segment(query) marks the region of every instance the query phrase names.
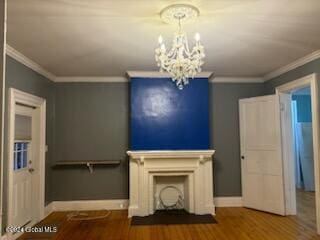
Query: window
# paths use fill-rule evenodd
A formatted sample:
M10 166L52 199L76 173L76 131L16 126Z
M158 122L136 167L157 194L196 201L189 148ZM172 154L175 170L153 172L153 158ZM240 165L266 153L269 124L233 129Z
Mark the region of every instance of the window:
M18 170L21 169L26 168L28 163L27 164L28 154L28 146L29 142L15 142L14 147L14 170Z

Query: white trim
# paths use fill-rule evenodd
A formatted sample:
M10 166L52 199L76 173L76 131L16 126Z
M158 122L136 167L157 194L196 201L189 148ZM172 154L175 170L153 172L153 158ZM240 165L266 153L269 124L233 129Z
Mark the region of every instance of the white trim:
M103 82L107 83L122 82L126 82L130 81L125 77L119 76L56 76L52 73L47 70L40 65L7 44L6 47L6 54L38 73L55 82ZM203 72L199 73L196 77L203 78L209 78L209 82L218 83L261 83L265 82L301 66L319 58L320 58L320 50L318 50L297 60L287 65L273 71L267 74L262 77L231 77L217 76L213 77L213 72ZM147 77L151 78L155 77L166 78L171 76L167 73L161 73L157 71L127 71L127 75L132 78L133 77Z
M50 203L50 204L46 206L46 214L48 214L48 216L51 212L58 211L70 211L91 210L115 210L128 209L129 200L127 199L117 199L113 200L89 200L67 201L54 201Z
M48 71L44 68L9 45L7 43L6 48L6 54L13 58L22 64L28 67L41 75L42 75L54 82L69 83L75 83L79 82L88 83L100 83L98 82L107 83L123 83L130 82L130 78L136 77L157 78L167 78L171 77L169 73L161 73L157 71L126 71L128 77L120 76L56 76L52 73ZM210 83L263 83L263 78L259 77L229 77L217 76L213 77L213 72L201 72L195 77L204 78L208 78Z
M0 147L0 200L0 229L3 229L3 197L4 193L3 189L3 178L4 172L3 168L4 164L4 129L5 113L5 109L6 83L5 77L6 73L6 52L7 24L7 0L4 0L4 11L3 28L4 32L3 41L3 48L2 57L3 61L2 68L2 89L1 110L1 126ZM3 238L4 239L2 236L1 239Z
M214 77L210 79L209 78L209 82L216 83L264 83L263 78L257 77Z
M320 151L319 147L320 141L320 134L319 129L320 131L319 120L319 102L318 78L317 74L312 74L288 83L280 86L276 88L276 93L279 94L293 91L293 90L309 86L311 87L311 94L312 116L313 139L314 159L315 183L316 208L317 224L317 231L320 235L320 158L319 160L320 155ZM283 159L284 163L283 164L288 166L287 169L295 169L289 166L295 163L292 160L285 158ZM290 189L292 182L285 181L285 188ZM288 201L295 201L295 198L290 195L288 197ZM291 171L289 174L293 175L295 173ZM286 123L282 123L283 126ZM286 149L291 149L289 148L283 148ZM285 138L285 136L282 137Z
M55 82L60 82L64 83L65 82L81 82L96 83L100 82L107 83L114 83L118 82L122 83L129 82L131 81L127 77L115 76L99 76L95 77L91 76L71 76L69 77L57 77L55 78ZM263 79L258 77L215 77L209 79L210 84L211 83L263 83ZM161 74L153 72L146 72L149 74L143 74L140 72L134 72L134 74L131 74L133 72L128 72L132 75L128 74L129 78L130 78L134 76L153 78L151 77L161 77L159 78L167 77L171 77L167 74ZM201 77L206 77L210 76L207 74L202 75L204 76L198 76Z
M9 45L7 43L6 48L6 54L22 64L33 70L43 76L44 76L52 81L55 81L56 76L50 72L45 69L37 63L32 60L21 53Z
M128 77L120 76L56 76L52 73L48 71L44 68L9 45L7 43L6 48L6 54L13 58L22 64L28 67L41 75L42 75L54 82L69 83L67 82L74 83L80 82L89 83L97 83L101 82L106 83L116 83L118 82L123 83L130 82L130 78L136 77L157 78L167 78L171 77L169 73L163 73L156 71L126 71ZM260 77L235 77L213 76L213 72L201 72L195 77L204 78L208 78L210 83L263 83L264 79Z
M203 159L206 158L212 158L215 152L215 150L165 150L159 151L127 151L127 154L133 159L139 159L143 158L154 159L164 159L168 158L177 159L181 159L195 158L199 157Z
M264 81L267 81L279 76L290 71L306 64L319 58L320 58L320 50L318 50L316 51L311 53L285 66L279 68L267 74L263 77Z
M45 217L49 216L53 211L54 213L53 208L53 202L50 202L49 204L45 206L44 215Z
M42 98L29 94L13 88L9 88L8 115L8 148L6 149L8 153L8 181L7 185L8 193L8 214L7 224L8 226L12 225L12 215L13 191L12 187L13 177L13 151L12 151L14 144L15 121L16 107L17 103L23 104L37 108L39 112L39 129L38 150L37 154L39 158L38 166L39 170L38 172L39 194L39 207L36 219L32 219L35 221L38 221L44 218L45 202L45 153L46 121L46 100ZM10 238L13 236L9 233L8 236Z
M55 82L81 82L96 83L100 82L107 83L114 83L121 82L119 83L125 82L123 83L128 82L128 81L127 77L115 76L96 76L98 77L90 76L72 76L68 77L57 77L55 78Z
M316 82L317 77L315 73L313 74L311 74L298 79L276 87L276 92L277 94L281 92L289 92L293 91L297 89L304 88L310 86L311 86L312 82ZM311 89L311 93L312 95L312 91Z
M295 162L294 149L294 140L292 120L292 96L290 93L280 92L282 93L277 92L278 100L279 98L281 108L280 109L281 134L282 153L284 186L285 202L285 215L296 215L296 193L295 172L295 168L294 164L287 164L290 162ZM290 185L287 184L290 183Z
M127 210L129 205L129 199L116 199L114 200L89 200L67 201L54 201L49 204L45 207L45 217L56 211L69 211L92 210ZM242 197L215 197L213 200L216 207L242 207Z
M170 78L171 76L170 74L166 72L152 71L127 71L127 75L131 78L137 77L154 78ZM211 78L213 73L211 72L201 72L196 75L197 78Z
M214 199L214 203L216 207L241 207L243 206L242 201L242 197L215 197Z

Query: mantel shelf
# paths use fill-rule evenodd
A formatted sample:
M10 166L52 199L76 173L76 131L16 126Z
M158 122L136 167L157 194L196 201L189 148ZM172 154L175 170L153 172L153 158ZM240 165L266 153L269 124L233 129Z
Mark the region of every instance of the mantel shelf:
M198 157L205 158L210 158L214 155L215 151L216 150L209 149L211 150L167 150L147 151L127 151L127 153L131 158L136 159L142 158L147 159L160 159L177 158L181 159L192 158L200 158Z
M93 166L96 165L117 165L121 163L121 160L62 160L64 161L59 161L54 164L55 167L69 166L73 166L78 165L76 166L83 165L87 166L91 174L93 171Z

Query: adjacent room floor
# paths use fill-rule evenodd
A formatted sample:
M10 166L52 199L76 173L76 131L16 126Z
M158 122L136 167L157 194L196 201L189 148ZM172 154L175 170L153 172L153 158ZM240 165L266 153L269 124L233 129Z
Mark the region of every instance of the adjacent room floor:
M209 240L213 239L222 240L226 239L230 240L234 239L239 240L243 239L250 240L266 239L274 240L278 239L282 240L297 239L301 240L306 239L320 239L316 234L315 228L311 223L307 216L287 217L283 217L243 208L218 208L216 218L219 224L168 225L142 226L130 226L130 219L127 218L127 211L123 210L119 211L112 211L108 217L103 219L87 221L71 220L67 219L68 212L54 212L41 222L41 225L56 225L59 231L55 234L26 234L20 237L20 239L63 239L70 240L74 239L79 240L83 239L88 240L102 239L123 240L127 239L136 240L192 240ZM101 212L97 211L92 214L104 214Z
M312 229L316 230L316 215L315 196L315 192L306 191L299 189L296 190L297 202L297 218Z

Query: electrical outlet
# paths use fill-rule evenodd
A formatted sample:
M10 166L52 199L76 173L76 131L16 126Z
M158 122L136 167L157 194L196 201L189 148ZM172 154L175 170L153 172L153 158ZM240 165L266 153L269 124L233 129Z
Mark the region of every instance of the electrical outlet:
M121 202L120 207L122 210L124 207L124 206Z

